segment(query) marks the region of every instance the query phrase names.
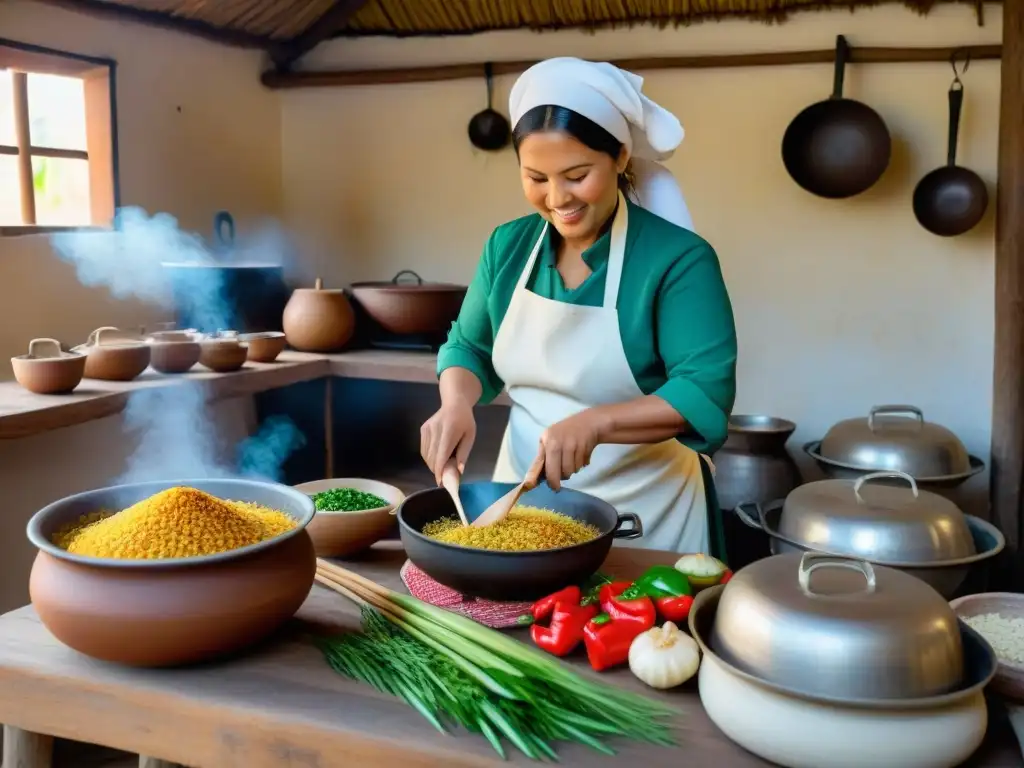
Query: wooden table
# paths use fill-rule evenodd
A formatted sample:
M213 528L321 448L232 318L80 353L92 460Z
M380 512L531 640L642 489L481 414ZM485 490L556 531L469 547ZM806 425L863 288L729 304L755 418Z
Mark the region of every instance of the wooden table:
M481 766L499 763L483 738L465 733L442 736L406 704L329 671L317 650L301 640L302 631L320 627L358 627L358 610L345 599L316 585L296 619L279 637L230 662L178 670L132 670L97 662L78 655L50 636L29 606L0 617L0 722L7 723L7 741L25 750L19 755L9 754L3 768L48 768L48 738L32 736L37 733L99 744L157 758L141 758L143 767L179 763L197 768L328 768L332 766ZM769 765L728 741L706 717L692 681L678 691L665 695L680 709L678 749L616 741L619 759L638 765L751 767ZM967 766L1024 766L1013 734L1002 718L994 718L986 741ZM396 543L379 544L360 559L345 564L387 586L401 588L398 570L405 556ZM604 568L618 577L633 578L654 562L670 562L673 555L616 547ZM614 761L580 746L558 745L563 765L612 765ZM606 679L628 688L648 691L624 669L603 674ZM531 763L517 752L510 762Z

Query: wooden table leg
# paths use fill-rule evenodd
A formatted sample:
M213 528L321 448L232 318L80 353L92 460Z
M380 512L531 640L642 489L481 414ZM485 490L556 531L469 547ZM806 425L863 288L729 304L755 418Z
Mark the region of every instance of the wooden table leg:
M10 726L4 725L3 730L3 755L2 768L52 768L52 761L54 742L53 736L34 733Z
M185 768L174 762L167 761L157 758L140 755L139 758L138 768Z

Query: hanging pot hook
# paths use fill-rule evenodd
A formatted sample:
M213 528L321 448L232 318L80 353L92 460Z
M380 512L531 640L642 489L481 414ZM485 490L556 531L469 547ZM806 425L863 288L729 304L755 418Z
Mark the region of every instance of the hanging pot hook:
M491 62L486 62L484 65L484 70L487 94L487 107L492 109L493 97L493 66Z
M971 58L969 49L955 49L950 57L950 62L954 75L954 80L951 87L962 87L961 75L966 73L970 64ZM957 62L958 56L962 53L964 57L962 68L958 69Z

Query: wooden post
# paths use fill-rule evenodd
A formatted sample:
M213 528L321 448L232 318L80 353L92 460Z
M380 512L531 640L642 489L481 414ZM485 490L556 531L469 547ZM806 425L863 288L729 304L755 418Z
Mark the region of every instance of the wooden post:
M51 768L54 744L54 740L52 736L34 733L10 726L4 725L3 730L3 753L2 768Z
M1007 574L1015 587L1024 583L1024 567L1018 562L1021 549L1024 509L1024 263L1024 101L1024 1L1003 3L1003 37L998 162L995 270L995 321L991 461L991 504L993 521L1007 537L1008 563L1012 563L1013 573Z

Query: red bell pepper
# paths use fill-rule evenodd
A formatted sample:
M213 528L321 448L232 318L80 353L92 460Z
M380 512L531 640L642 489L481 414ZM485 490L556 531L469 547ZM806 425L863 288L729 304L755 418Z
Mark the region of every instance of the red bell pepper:
M734 571L727 569L718 583L719 585L723 585L729 582L733 576L733 572Z
M599 593L600 606L604 612L589 621L584 630L584 640L590 665L598 672L626 662L631 642L640 634L653 626L657 616L654 602L648 597L643 595L620 598L621 594L632 586L631 582L613 582L602 587Z
M583 638L584 627L598 612L597 605L585 602L578 587L570 586L538 601L532 606L532 616L535 622L551 618L548 627L535 623L530 628L531 638L538 647L556 656L564 656L574 650Z

